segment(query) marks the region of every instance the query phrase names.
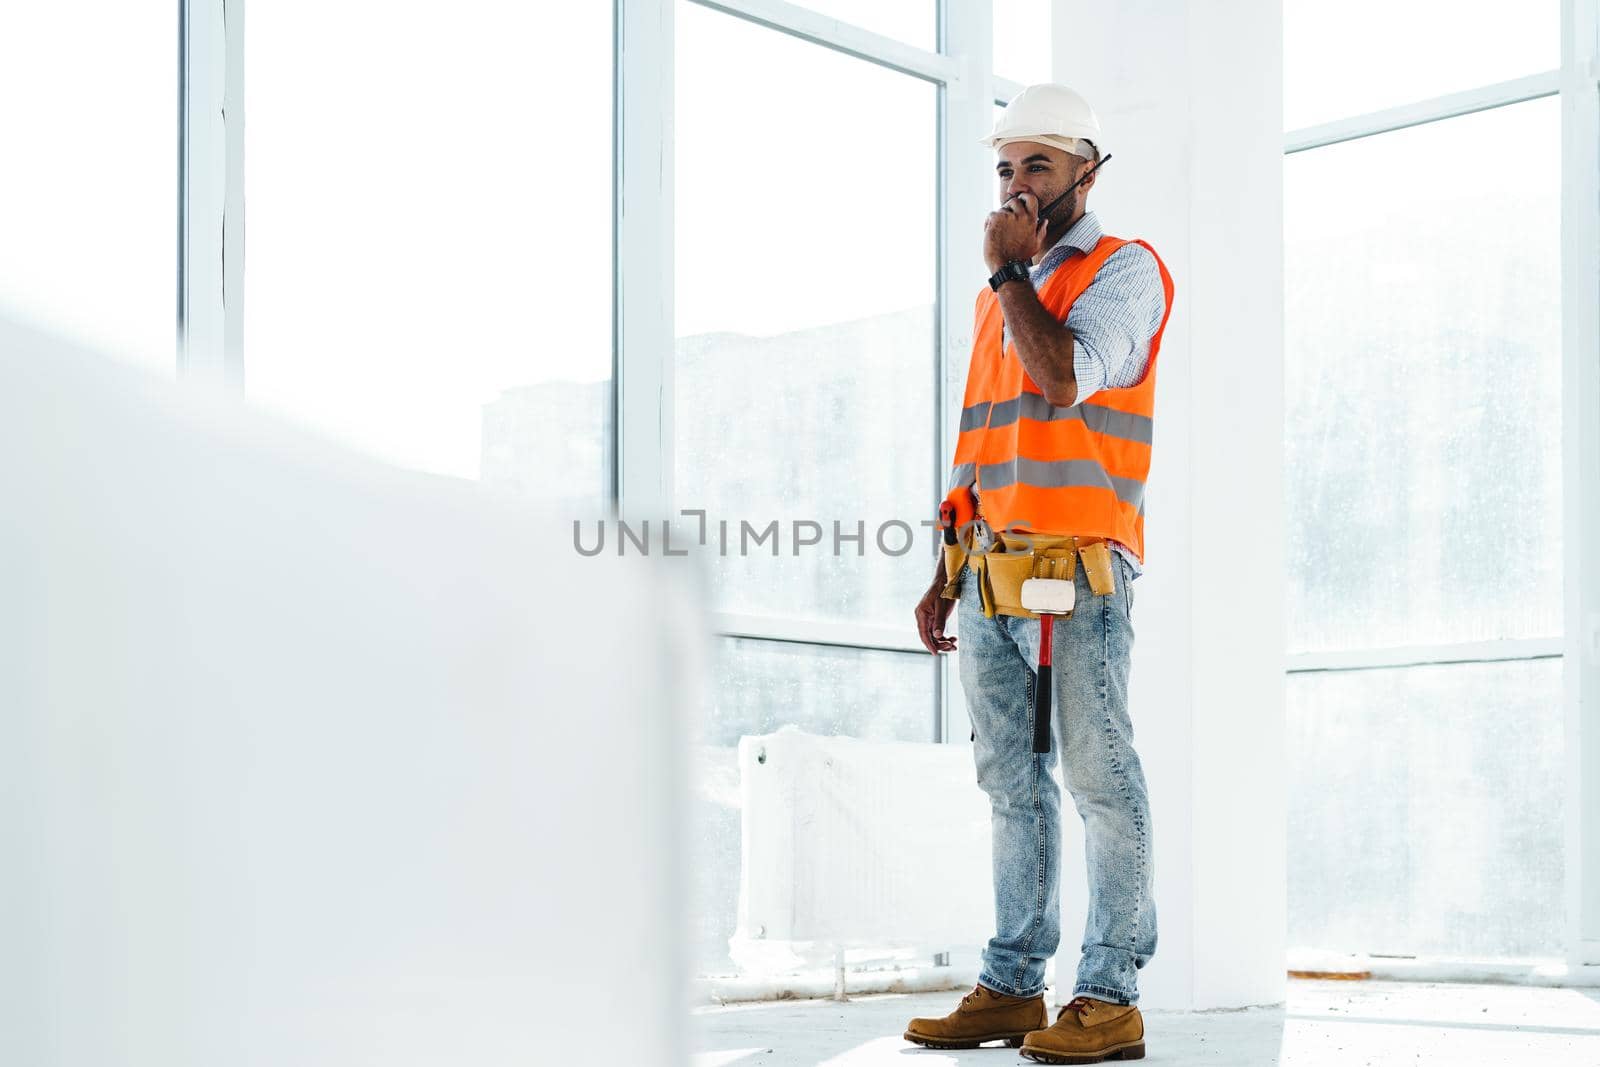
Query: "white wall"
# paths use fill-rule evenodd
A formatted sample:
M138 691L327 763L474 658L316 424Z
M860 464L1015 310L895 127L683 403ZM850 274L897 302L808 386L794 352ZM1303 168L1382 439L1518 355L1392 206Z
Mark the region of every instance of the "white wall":
M700 609L684 573L573 552L568 522L464 483L404 472L355 456L285 424L0 321L0 1036L0 1061L10 1064L563 1063L591 1059L607 1039L625 1035L630 1062L684 1063L688 975L682 953L682 701L698 683Z
M1065 0L1054 25L1055 77L1085 93L1101 117L1111 160L1089 201L1112 235L1149 239L1174 275L1176 297L1159 362L1152 468L1147 497L1147 570L1135 587L1136 642L1131 690L1136 737L1151 791L1159 936L1155 959L1141 974L1141 1002L1149 1006L1205 1008L1279 1002L1285 994L1284 584L1282 467L1283 369L1281 17L1279 4L1263 0L1208 4L1129 0L1112 4ZM1082 924L1084 901L1065 896L1063 949Z

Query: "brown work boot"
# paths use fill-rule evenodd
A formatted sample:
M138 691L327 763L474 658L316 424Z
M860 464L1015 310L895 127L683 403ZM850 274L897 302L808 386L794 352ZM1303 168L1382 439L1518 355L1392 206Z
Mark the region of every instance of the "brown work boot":
M1028 1033L1047 1025L1048 1013L1042 993L1031 997L1011 996L979 984L963 997L954 1012L940 1019L913 1018L903 1036L906 1040L937 1049L970 1049L988 1041L1003 1040L1012 1048L1021 1046Z
M1021 1047L1021 1055L1044 1063L1059 1064L1083 1064L1120 1059L1125 1060L1142 1059L1145 1055L1143 1020L1137 1006L1120 1004L1078 994L1059 1009L1056 1022L1048 1028L1028 1034Z

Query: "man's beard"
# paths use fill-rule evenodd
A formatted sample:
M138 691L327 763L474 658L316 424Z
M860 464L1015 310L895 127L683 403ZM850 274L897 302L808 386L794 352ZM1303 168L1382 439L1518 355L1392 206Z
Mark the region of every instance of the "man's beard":
M1077 190L1073 190L1063 201L1052 210L1046 220L1047 229L1060 225L1073 217L1076 213L1081 193Z

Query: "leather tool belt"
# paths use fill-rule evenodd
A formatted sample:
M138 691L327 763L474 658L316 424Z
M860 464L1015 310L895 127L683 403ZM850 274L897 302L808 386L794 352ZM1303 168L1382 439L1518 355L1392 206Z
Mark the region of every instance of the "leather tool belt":
M1093 594L1107 595L1115 591L1111 545L1104 537L1029 533L1025 534L997 533L994 544L985 552L972 552L964 543L942 545L948 582L940 595L946 599L959 599L959 581L968 565L975 569L984 615L991 618L998 614L1037 619L1039 615L1021 607L1021 584L1028 578L1074 579L1077 564L1080 559ZM970 542L973 535L969 526L966 540Z

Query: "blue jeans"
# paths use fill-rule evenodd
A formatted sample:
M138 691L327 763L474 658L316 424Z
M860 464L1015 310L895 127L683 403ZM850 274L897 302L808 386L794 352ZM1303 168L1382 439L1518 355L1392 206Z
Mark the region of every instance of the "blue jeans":
M1032 996L1042 992L1046 961L1055 954L1060 938L1059 870L1061 793L1054 772L1060 755L1063 779L1085 824L1088 897L1087 924L1073 992L1123 1004L1137 1003L1137 971L1152 959L1157 940L1147 788L1127 708L1132 628L1131 566L1114 554L1114 592L1094 596L1081 563L1076 569L1076 604L1071 618L1056 617L1052 643L1053 735L1050 753L1032 752L1032 693L1040 630L1038 619L983 615L973 567L962 578L958 608L958 663L972 725L977 782L991 800L996 933L984 949L979 984L1011 995Z

